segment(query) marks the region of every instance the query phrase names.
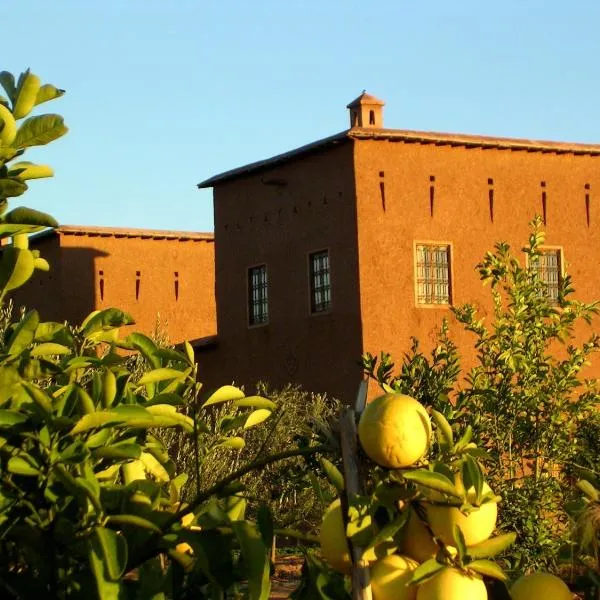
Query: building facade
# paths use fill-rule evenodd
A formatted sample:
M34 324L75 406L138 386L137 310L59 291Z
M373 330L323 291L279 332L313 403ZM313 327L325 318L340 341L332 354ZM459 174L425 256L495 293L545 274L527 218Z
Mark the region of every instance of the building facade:
M600 188L600 145L561 143L387 129L383 125L383 102L365 93L349 105L350 129L278 156L214 176L198 185L214 189L217 336L215 349L200 354L201 370L212 380L250 384L262 378L278 385L295 381L314 391L324 391L351 401L361 377L360 357L363 352L389 351L398 359L409 348L411 336L416 336L427 350L435 342L436 332L445 316L468 367L473 358L473 339L453 321L450 306L471 302L484 314L490 313L489 291L481 285L475 266L497 241L507 241L518 251L528 239L530 219L540 214L545 222L546 244L542 266L550 294L566 270L573 276L578 299L590 301L600 296L600 208L594 192Z
M38 272L30 282L14 294L15 306L37 307L43 320L65 321L78 324L92 311L112 307L117 307L131 314L136 323L129 329L153 335L157 327L173 344L214 335L216 331L214 280L214 238L212 234L101 227L63 226L56 230L49 230L31 237L30 243L31 249L38 249L51 265L49 273Z

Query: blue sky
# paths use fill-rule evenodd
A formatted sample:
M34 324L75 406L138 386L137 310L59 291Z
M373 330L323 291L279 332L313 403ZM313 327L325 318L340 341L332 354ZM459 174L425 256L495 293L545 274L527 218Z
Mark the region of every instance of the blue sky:
M55 179L34 181L23 203L52 213L63 223L211 231L213 226L212 193L195 189L199 181L224 170L267 157L347 128L346 104L364 89L386 101L385 122L387 127L600 143L600 80L598 76L600 4L597 0L503 0L497 3L468 0L172 0L19 0L17 9L4 11L0 23L3 62L0 69L17 73L29 67L44 80L67 90L67 96L42 108L63 114L70 129L67 137L29 154L29 159L49 163L56 169Z

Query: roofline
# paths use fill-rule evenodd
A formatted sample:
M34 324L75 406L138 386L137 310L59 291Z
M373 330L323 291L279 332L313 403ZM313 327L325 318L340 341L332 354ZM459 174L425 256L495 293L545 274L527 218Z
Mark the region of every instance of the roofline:
M127 238L135 238L159 240L196 241L214 241L214 234L212 233L181 231L145 229L117 227L91 226L63 225L56 229L50 228L32 236L33 241L48 237L64 235L69 236L104 237Z
M333 135L313 142L267 159L251 163L245 165L222 173L209 178L197 184L197 188L205 188L214 187L215 184L220 183L238 178L238 177L268 169L296 158L324 150L348 141L347 129L346 130Z
M215 335L211 335L191 340L188 340L189 343L195 351L212 350L218 347L218 334L213 334ZM183 346L183 343L180 345Z
M349 137L360 140L384 140L426 144L460 146L471 148L494 149L548 153L584 155L600 155L600 144L594 144L570 142L563 142L487 136L483 135L430 132L390 129L355 128L347 131Z
M270 158L252 163L215 175L197 184L197 188L207 188L251 174L266 170L300 157L329 149L348 140L368 141L369 140L442 145L459 147L534 152L596 156L600 155L600 144L593 144L522 139L466 134L443 133L393 129L352 128Z

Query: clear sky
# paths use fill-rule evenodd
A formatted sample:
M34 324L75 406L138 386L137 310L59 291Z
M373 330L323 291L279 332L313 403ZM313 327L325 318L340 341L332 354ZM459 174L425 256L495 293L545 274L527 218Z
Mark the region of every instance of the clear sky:
M64 224L85 224L211 231L213 226L212 191L198 191L195 184L213 174L279 153L347 128L346 104L364 89L386 101L385 122L387 127L600 143L600 2L594 0L208 0L21 0L0 15L1 69L17 73L29 67L44 80L67 90L66 97L39 108L64 115L70 134L49 146L28 154L30 159L51 164L56 169L55 179L34 181L23 203L52 213Z

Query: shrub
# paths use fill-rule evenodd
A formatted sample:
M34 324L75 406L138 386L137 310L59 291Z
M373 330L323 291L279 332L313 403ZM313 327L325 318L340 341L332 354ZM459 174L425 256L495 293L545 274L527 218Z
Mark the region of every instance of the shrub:
M568 517L563 507L570 495L569 467L580 459L577 440L594 426L589 420L599 399L596 382L582 379L581 372L599 347L599 338L594 333L578 347L574 342L574 329L581 322L589 323L598 310L597 303L583 303L572 298L574 290L570 276L566 275L561 279L557 301L550 298L535 266L541 255L544 236L540 218L532 221L532 231L524 251L528 261L523 266L507 243L498 243L477 267L482 282L490 286L493 314L488 324L470 304L454 309L456 320L475 336L476 364L465 376L461 388L449 391L456 379L458 361L453 345L447 339L445 325L440 336L441 355L436 348L429 363L415 350L404 358L399 375L395 377L388 369L376 370L372 357L366 357L367 372L382 384L399 390L411 389L413 377L417 382L426 381L427 394L420 396L421 401L472 426L475 439L488 454L486 465L491 486L503 499L500 527L518 532L517 542L504 557L510 568L522 571L543 568L557 570L560 549L569 539ZM582 442L590 450L595 441ZM422 370L433 374L424 378Z

